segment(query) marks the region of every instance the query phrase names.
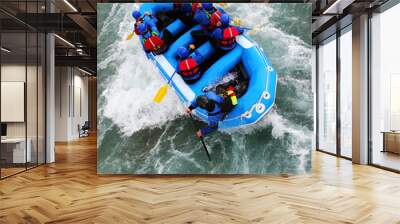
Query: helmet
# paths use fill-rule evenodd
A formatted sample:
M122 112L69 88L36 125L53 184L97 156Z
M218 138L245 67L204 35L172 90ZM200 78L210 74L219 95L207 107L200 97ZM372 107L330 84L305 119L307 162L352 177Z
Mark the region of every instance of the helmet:
M189 51L184 47L182 46L178 48L177 51L177 55L181 58L187 58L189 54Z
M209 24L209 20L208 15L203 11L205 10L197 10L194 16L194 21L202 25L207 25Z
M227 14L223 14L222 16L221 14L221 20L220 18L221 24L226 26L229 25L230 19L228 15Z
M182 11L185 12L192 12L192 5L191 7L190 3L182 3L181 8Z
M138 11L136 10L132 12L132 17L136 19L134 20L136 20L141 17L141 13Z
M138 29L139 33L143 34L144 33L147 31L147 27L145 23L141 23L140 25L139 23Z
M202 95L200 97L199 95L196 99L196 102L199 106L200 107L203 109L207 109L207 105L209 104L208 98L206 96Z
M203 8L207 10L212 9L213 5L212 3L202 3Z

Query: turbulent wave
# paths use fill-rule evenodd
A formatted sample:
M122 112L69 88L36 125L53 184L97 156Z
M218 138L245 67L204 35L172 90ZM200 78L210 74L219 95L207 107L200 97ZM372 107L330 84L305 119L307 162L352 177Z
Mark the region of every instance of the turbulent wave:
M117 33L117 40L111 45L105 49L107 56L98 63L98 69L103 69L110 65L115 66L115 75L108 81L107 88L101 93L105 98L103 116L111 119L115 125L119 126L123 134L128 136L135 132L147 127L163 125L166 121L174 119L184 111L182 106L180 106L178 98L172 93L168 94L162 104L154 104L152 100L159 87L165 83L159 74L157 69L151 61L147 59L146 54L141 50L141 46L137 36L131 41L123 41L132 30L132 18L130 14L137 5L126 4L124 7L117 7L113 6L109 16L110 20L105 22L99 38L109 32L110 26L119 25Z
M282 5L270 4L228 4L224 9L234 17L247 19L241 22L243 26L255 28L249 35L255 40L269 57L277 70L279 79L276 105L273 110L257 124L225 131L214 134L206 139L213 156L213 163L208 163L201 145L193 135L194 127L184 114L183 105L171 89L162 104L153 104L152 99L158 88L165 83L152 62L146 58L137 37L132 41L123 40L133 29L133 20L130 15L133 9L138 8L138 4L100 4L99 11L105 13L101 26L98 40L100 48L98 62L99 84L99 128L99 144L102 154L99 159L99 172L134 173L255 173L304 172L309 170L312 128L311 61L311 45L297 34L298 29L286 30L274 19L296 11L291 8L285 9ZM301 13L292 15L289 22L297 23L305 16ZM110 141L116 144L106 144Z

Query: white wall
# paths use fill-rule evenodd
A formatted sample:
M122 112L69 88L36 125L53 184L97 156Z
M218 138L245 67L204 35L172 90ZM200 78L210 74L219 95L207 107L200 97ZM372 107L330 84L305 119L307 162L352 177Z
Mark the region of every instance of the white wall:
M55 141L64 141L68 139L68 127L67 122L69 114L68 113L68 102L69 98L68 93L68 87L70 83L69 79L68 72L69 71L67 67L56 67L55 70Z
M55 141L67 141L79 138L78 125L81 125L88 120L88 77L86 76L76 68L68 67L56 67L55 100Z
M24 82L26 86L26 107L24 101L20 113L26 114L26 115L21 122L7 122L7 137L12 138L24 138L26 135L29 140L32 153L32 161L35 162L37 157L40 163L44 163L45 137L45 123L44 108L45 104L44 102L45 98L44 93L44 76L41 66L31 65L25 66L25 64L3 64L1 67L1 82ZM13 111L7 111L12 109L3 106L1 109L4 114L5 111L13 113ZM8 98L7 95L2 95L2 98ZM2 92L4 94L3 89Z
M37 118L36 111L37 104L36 85L36 66L28 66L17 64L5 64L1 66L1 82L26 82L25 78L28 77L28 86L32 88L27 88L27 103L27 107L28 130L28 137L30 137L29 135L34 132L36 136L36 122ZM26 122L7 122L8 126L7 129L7 133L8 137L25 137L25 130ZM1 108L1 110L7 110L7 108ZM43 105L39 105L40 108Z

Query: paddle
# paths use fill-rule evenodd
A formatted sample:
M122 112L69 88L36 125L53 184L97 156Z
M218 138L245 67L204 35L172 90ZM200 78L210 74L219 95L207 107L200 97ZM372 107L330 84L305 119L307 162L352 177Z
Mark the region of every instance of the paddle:
M252 31L253 29L254 28L244 27L240 27L246 30Z
M240 19L236 17L234 18L233 19L232 24L236 26L240 26L241 24L241 19Z
M126 40L131 40L133 38L134 34L134 32L132 32L127 36Z
M161 103L163 99L164 99L166 95L168 90L168 86L170 82L176 73L176 71L175 71L166 84L165 84L161 87L159 89L155 96L154 95L153 101L157 103Z
M203 137L199 137L200 140L206 153L209 160L210 162L211 160L211 158L206 145L204 141ZM193 117L191 113L189 113L191 119L193 124L197 131L197 127L196 125Z
M227 5L227 3L217 3L218 5L222 7L226 7Z
M245 27L241 26L241 20L239 18L235 17L233 20L233 25L238 26L239 26L244 29L249 31L249 33L253 32L257 32L258 30L258 28L257 27L253 28L249 27Z

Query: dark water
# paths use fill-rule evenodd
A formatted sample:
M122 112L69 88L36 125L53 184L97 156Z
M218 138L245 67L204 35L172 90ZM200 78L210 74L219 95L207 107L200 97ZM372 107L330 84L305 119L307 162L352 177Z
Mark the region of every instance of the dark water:
M124 40L133 28L133 20L130 15L132 10L138 6L134 4L98 4L98 112L99 138L98 173L161 173L178 174L201 173L301 173L309 171L311 166L311 142L313 123L313 99L311 89L311 4L274 4L255 3L251 4L229 4L224 8L230 15L240 17L244 26L256 28L249 35L264 49L278 73L277 99L273 110L255 125L212 134L205 139L211 152L212 162L209 162L200 142L194 134L196 129L185 113L182 105L171 89L163 103L159 105L152 102L152 98L160 86L164 83L154 65L147 59L142 51L137 36L131 41ZM203 125L200 121L195 125Z

